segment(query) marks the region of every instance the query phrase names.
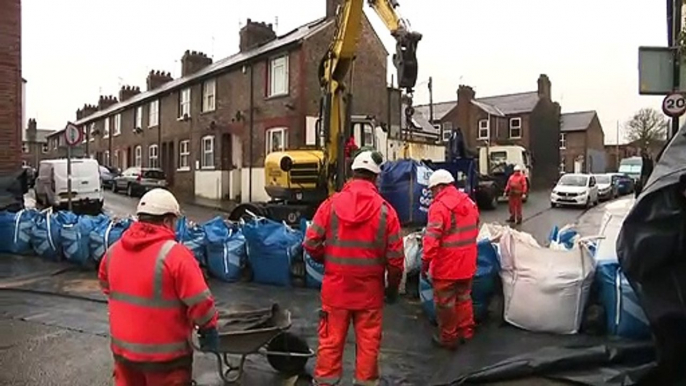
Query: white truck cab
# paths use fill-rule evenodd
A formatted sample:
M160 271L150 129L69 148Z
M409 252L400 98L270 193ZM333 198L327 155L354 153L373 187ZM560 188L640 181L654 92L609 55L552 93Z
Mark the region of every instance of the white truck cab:
M529 181L531 180L532 169L532 165L530 153L523 146L511 145L507 145L503 146L497 146L481 147L479 150L479 173L483 175L489 175L494 166L503 163L515 165L519 165ZM488 161L490 158L490 168Z

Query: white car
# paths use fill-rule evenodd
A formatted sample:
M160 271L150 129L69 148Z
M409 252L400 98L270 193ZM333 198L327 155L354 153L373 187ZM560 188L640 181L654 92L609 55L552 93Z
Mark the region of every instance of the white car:
M564 174L559 180L551 193L550 197L551 207L555 207L561 205L583 206L588 207L598 204L599 200L598 187L594 176L587 174Z

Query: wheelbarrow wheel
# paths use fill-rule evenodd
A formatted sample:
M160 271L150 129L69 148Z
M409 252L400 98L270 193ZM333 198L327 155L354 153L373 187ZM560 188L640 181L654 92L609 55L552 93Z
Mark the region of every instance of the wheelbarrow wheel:
M292 353L305 354L310 353L310 349L306 341L295 335L287 332L283 332L270 341L266 348L268 352ZM309 358L301 356L292 356L271 354L267 354L267 359L269 363L274 369L287 376L293 376L302 374Z

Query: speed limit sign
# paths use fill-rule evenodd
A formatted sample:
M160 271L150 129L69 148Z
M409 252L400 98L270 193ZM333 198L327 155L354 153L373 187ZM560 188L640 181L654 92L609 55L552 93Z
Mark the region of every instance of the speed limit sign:
M686 112L686 99L683 94L677 93L672 93L667 95L663 101L662 108L663 112L668 116L673 118L678 117L682 115Z

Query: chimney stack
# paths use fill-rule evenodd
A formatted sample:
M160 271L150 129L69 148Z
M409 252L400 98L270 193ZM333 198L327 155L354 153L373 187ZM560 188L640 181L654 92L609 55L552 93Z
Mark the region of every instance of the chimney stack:
M129 99L138 94L141 92L139 87L133 86L123 85L125 86L122 86L119 92L119 100L122 102Z
M457 93L458 100L457 101L457 128L461 129L465 142L468 147L473 147L478 145L472 140L478 138L478 132L475 132L475 126L471 123L474 123L472 117L472 102L475 98L475 92L472 87L465 85L459 85Z
M148 75L146 80L147 86L147 90L149 91L157 88L168 82L173 80L171 73L167 72L159 71L155 70L151 70Z
M27 138L29 142L35 143L37 139L37 123L35 119L32 118L28 120L28 126L26 132Z
M204 68L212 64L212 59L202 52L186 50L181 60L182 68L181 76L186 76L195 73Z
M111 96L103 96L101 95L98 102L98 110L104 110L117 103L118 103L118 101L116 97L109 95Z
M240 38L240 52L248 51L276 39L276 34L271 23L269 24L261 22L254 22L250 19L247 19L247 24L241 29L239 34Z
M332 19L336 17L338 8L341 4L343 0L326 0L326 19Z
M541 74L538 79L538 94L539 98L551 99L551 83L547 75L545 74Z
M93 114L97 111L98 111L98 107L94 105L88 104L84 104L84 106L76 111L76 117L77 121L87 117Z

